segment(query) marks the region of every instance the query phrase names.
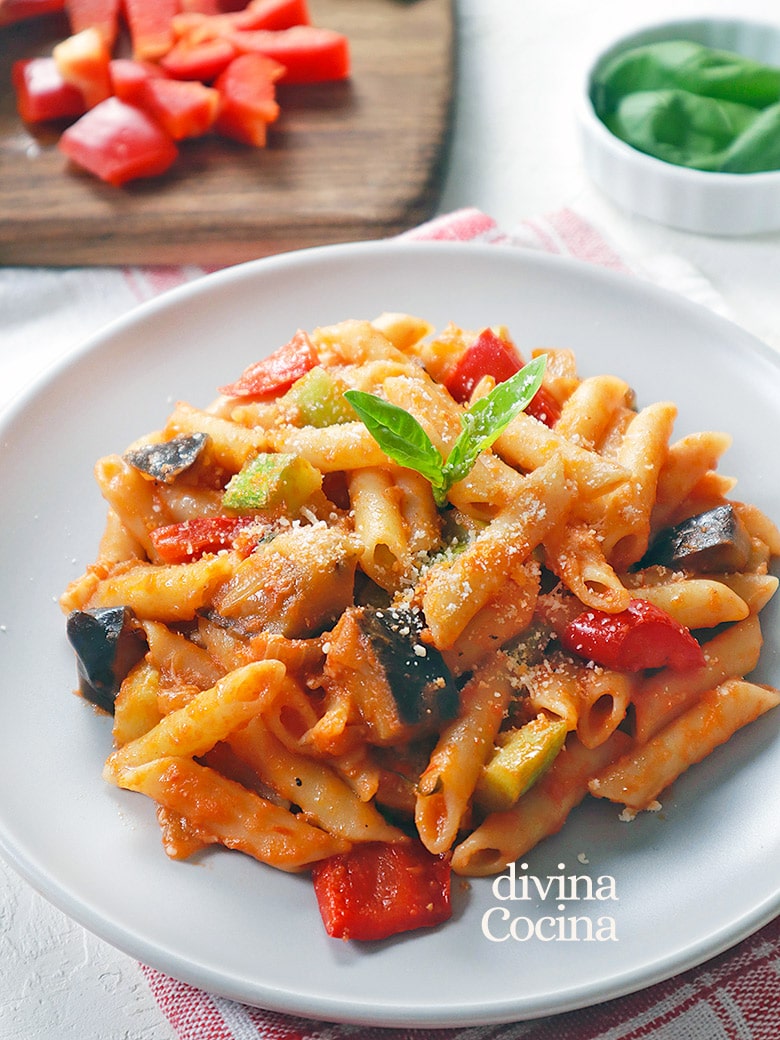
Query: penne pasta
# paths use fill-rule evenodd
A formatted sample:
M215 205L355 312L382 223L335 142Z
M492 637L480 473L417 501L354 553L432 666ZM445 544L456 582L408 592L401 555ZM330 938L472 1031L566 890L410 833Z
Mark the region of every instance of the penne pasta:
M553 458L525 478L513 502L499 512L496 516L463 552L451 559L435 564L425 575L422 582L422 606L434 644L440 649L449 649L478 611L488 603L498 591L506 577L524 565L530 554L543 540L547 533L564 520L576 493L574 484L567 479L566 472L560 460Z
M433 854L445 852L452 846L468 807L483 765L491 750L512 693L512 683L501 656L497 655L493 661L477 672L463 690L461 712L457 720L444 729L417 786L418 791L415 808L415 824L423 844Z
M208 455L211 463L223 468L228 473L237 473L250 458L268 447L267 435L263 428L249 428L216 415L195 408L185 402L179 402L169 419L164 432L165 439L196 433L208 434Z
M160 684L160 674L157 668L147 660L142 660L127 676L115 701L113 728L114 745L119 748L135 739L143 736L156 726L162 717L158 703Z
M145 794L173 815L185 819L197 837L197 847L215 843L243 852L284 871L297 872L314 862L348 850L348 842L317 827L212 769L198 764L190 759L171 756L135 766L123 772L120 783L124 789Z
M731 444L731 438L727 434L712 432L696 432L670 444L667 456L659 473L656 500L652 514L652 526L654 530L659 530L668 525L702 479L716 468L719 460Z
M283 427L268 434L270 446L275 452L288 452L303 458L324 474L352 470L357 468L390 466L391 462L361 423L348 422L323 428L309 427Z
M645 586L640 584L633 590L636 597L648 600L664 610L681 624L691 629L713 628L726 623L744 620L750 612L748 604L726 583L708 578L682 578L668 582Z
M622 466L582 447L575 441L559 435L526 413L520 413L495 442L495 450L502 458L523 470L534 470L544 465L550 458L559 458L565 462L569 475L576 481L578 489L584 500L597 498L625 482L627 474Z
M544 538L545 562L549 569L559 577L583 605L613 613L626 609L632 595L605 557L602 539L594 528L582 522L571 522L559 526Z
M692 765L700 761L725 742L738 730L780 703L779 692L742 680L732 679L711 690L705 691L694 705L656 734L646 743L626 754L589 782L589 789L592 794L618 802L633 810L652 808L660 794Z
M458 875L483 876L499 873L545 838L559 831L572 811L587 796L589 780L631 743L626 735L618 732L607 742L594 749L587 749L572 737L543 778L510 809L490 814L461 842L455 846L452 856L452 868Z
M700 694L726 680L750 673L757 666L763 641L758 616L752 615L720 632L705 645L705 666L690 672L658 673L640 683L634 701L634 722L636 739L643 744L670 721L689 707Z
M600 501L598 523L604 554L618 572L639 561L648 547L651 529L651 516L659 473L666 458L676 410L673 404L659 403L645 408L633 418L623 437L616 455L617 462L630 474L629 478Z
M117 783L127 769L161 758L171 756L194 757L204 754L266 707L279 691L285 671L281 663L268 661L250 664L221 679L215 686L196 695L183 707L163 717L156 726L116 750L107 759L104 776L110 782Z
M274 736L261 717L255 717L245 726L233 733L229 739L230 746L278 795L301 808L307 819L331 834L351 842L373 841L394 842L407 840L403 832L388 823L373 804L361 801L343 779L325 762L292 751Z
M411 552L402 510L401 493L389 471L384 469L369 467L350 472L347 480L355 531L362 545L360 563L362 570L378 585L388 591L395 591L409 575L411 564Z
M572 810L589 795L616 802L629 814L651 807L674 779L780 700L780 692L751 681L763 645L761 613L776 593L780 530L759 506L730 499L735 479L716 470L731 437L705 430L673 438L677 406L665 400L637 408L635 392L618 374L579 375L576 354L566 347L532 349L529 368L501 323L469 331L452 322L438 332L422 317L391 312L302 331L201 408L179 400L161 427L96 462L95 479L108 507L95 558L59 597L78 660L79 693L114 718L103 774L106 783L152 800L166 855L182 860L215 845L244 852L272 868L345 878L364 855L383 879L362 895L359 917L382 913L372 888L400 881L396 930L417 928L417 910L428 905L431 877L494 875L563 827ZM397 878L398 863L408 855L417 865Z
M118 565L98 583L87 605L94 609L121 605L128 606L140 617L163 622L174 622L194 619L198 611L209 603L216 590L232 576L233 563L228 555L204 558L192 564L157 566L151 563L130 561L125 565Z
M601 440L617 410L626 407L630 394L630 389L626 383L616 377L607 375L586 378L580 381L562 406L560 418L555 426L556 434L588 450L593 450Z
M118 455L112 455L99 460L95 467L95 477L99 488L113 515L117 517L126 534L141 547L148 558L156 561L156 554L150 538L150 531L171 519L166 514L162 514L154 483L146 479ZM123 553L115 563L129 558ZM129 559L139 558L134 553Z
M530 560L504 581L496 596L488 601L467 624L453 646L442 653L445 661L453 674L460 675L470 671L498 648L522 633L528 628L534 616L540 585L540 569L536 561Z

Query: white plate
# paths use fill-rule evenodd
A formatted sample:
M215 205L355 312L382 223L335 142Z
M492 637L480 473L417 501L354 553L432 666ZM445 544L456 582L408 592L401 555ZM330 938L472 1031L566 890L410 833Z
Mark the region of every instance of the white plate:
M528 874L543 880L561 872L613 878L617 900L568 901L560 912L556 898L501 903L488 880L455 887L455 919L436 931L414 933L374 946L347 945L325 937L307 878L281 874L238 854L215 850L193 863L170 863L163 854L150 802L102 783L101 767L110 745L110 723L72 694L76 672L55 598L93 557L105 512L91 477L94 460L162 423L176 398L206 405L217 386L301 328L396 310L471 327L504 322L522 347L559 346L575 349L582 373L617 372L635 385L641 402L671 398L680 404L677 433L714 427L736 434L722 469L740 476L739 495L780 517L776 446L780 441L780 364L776 355L740 330L697 307L635 280L577 264L490 245L360 244L291 254L230 269L170 293L110 326L6 412L0 427L0 483L3 493L0 726L0 848L30 883L73 918L125 952L188 982L247 1003L317 1018L398 1026L448 1026L517 1020L568 1010L631 992L684 970L725 949L770 920L780 910L780 768L780 714L769 713L685 776L664 799L663 811L622 824L615 807L601 802L581 806L561 833L527 856ZM515 917L612 917L617 941L490 941L481 931L484 912L503 905ZM766 613L767 644L759 678L779 684L777 611Z

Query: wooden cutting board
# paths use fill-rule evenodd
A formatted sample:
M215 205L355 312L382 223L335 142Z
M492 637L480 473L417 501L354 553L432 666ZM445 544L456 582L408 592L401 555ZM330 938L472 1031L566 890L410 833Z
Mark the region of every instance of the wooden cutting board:
M140 263L190 263L224 265L293 248L381 237L397 233L432 215L438 196L450 117L453 69L453 0L309 0L313 22L347 33L351 42L352 74L349 82L279 88L281 114L264 149L253 149L213 137L183 143L178 161L164 177L114 188L71 168L56 147L56 133L32 131L19 120L10 83L11 63L21 57L50 53L52 45L69 33L63 17L55 16L0 29L0 264L53 266Z

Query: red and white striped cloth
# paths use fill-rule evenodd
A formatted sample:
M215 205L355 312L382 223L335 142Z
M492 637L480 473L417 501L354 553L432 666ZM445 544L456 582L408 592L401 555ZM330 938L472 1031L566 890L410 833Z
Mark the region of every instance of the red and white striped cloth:
M147 967L143 969L152 992L179 1040L339 1040L358 1037L362 1040L608 1040L780 1040L780 921L779 917L750 938L702 966L633 995L574 1012L524 1023L440 1030L368 1028L306 1020L249 1007L208 994ZM510 231L502 231L490 217L473 208L436 218L402 236L406 240L429 240L501 243L563 255L672 284L680 292L721 312L723 308L712 288L694 270L670 257L650 268L640 268L625 258L594 228L571 209L524 222ZM146 298L202 273L201 269L126 269L125 273L139 298Z
M752 937L704 965L638 993L589 1008L523 1023L453 1029L396 1029L341 1025L299 1018L253 1008L207 994L149 968L144 969L150 988L179 1040L394 1040L619 1040L778 1040L780 1036L780 917Z

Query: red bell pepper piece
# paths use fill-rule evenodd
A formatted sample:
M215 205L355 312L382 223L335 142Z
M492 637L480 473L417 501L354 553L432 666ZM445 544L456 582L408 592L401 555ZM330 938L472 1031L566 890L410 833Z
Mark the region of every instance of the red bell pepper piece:
M227 37L240 53L257 53L271 58L283 65L286 71L280 82L291 84L313 83L346 79L350 73L350 58L348 38L335 30L311 25L298 25L287 29L277 31L263 30L241 30L230 33Z
M299 330L291 340L267 357L248 366L236 382L219 388L219 393L232 397L266 397L280 393L289 388L294 382L319 363L319 359L306 333Z
M152 78L161 78L166 76L165 71L156 63L136 60L128 58L114 58L110 63L110 74L113 94L122 100L131 103L138 104L148 80Z
M64 5L64 0L0 0L0 26L8 25L29 19L61 11Z
M522 359L512 345L500 337L491 329L487 328L480 333L476 341L465 350L452 370L448 374L444 384L455 400L462 402L467 401L476 386L484 376L490 376L498 383L507 380L523 367Z
M250 29L282 30L298 25L311 25L311 19L306 0L250 0L244 10L236 13L239 17L239 28Z
M91 108L111 96L112 88L110 74L111 51L98 29L88 28L61 41L53 47L52 54L63 79L80 90L84 97L87 107Z
M174 44L172 21L179 9L179 0L124 0L124 11L131 39L133 57L139 60L157 60L167 53Z
M120 10L121 4L120 0L65 0L65 9L69 22L71 34L75 34L89 28L94 28L98 30L109 48L113 48L118 35Z
M211 15L219 13L224 9L218 0L182 0L180 7L182 13L203 14Z
M222 516L198 517L154 529L150 534L150 539L162 562L168 564L189 562L208 553L212 554L233 547L236 539L246 527L256 522L255 518L250 516Z
M236 30L281 30L297 25L309 25L311 22L306 0L252 0L241 10L208 14L190 10L184 10L173 18L173 30L177 37L184 37L193 43L215 38Z
M449 857L432 855L418 842L404 844L367 843L355 845L349 852L331 857L314 865L312 875L320 913L328 935L335 939L378 940L406 931L438 925L451 917L450 881L451 875Z
M445 386L456 401L463 402L469 399L474 389L483 377L490 376L498 383L507 380L523 367L524 362L512 344L499 337L493 330L488 328L481 332L475 342L466 349L445 379ZM524 411L551 427L560 416L560 406L546 387L541 387Z
M560 640L564 648L607 668L624 672L630 672L667 667L678 672L703 666L705 662L704 652L689 630L680 624L662 609L646 600L632 599L624 611L612 614L597 610L588 610L575 617L565 628Z
M541 386L524 411L550 428L554 426L561 414L560 406L552 394L545 386Z
M197 80L209 84L224 71L237 54L236 47L226 39L220 37L192 43L188 38L179 39L159 61L160 66L168 76L183 80Z
M244 54L234 59L214 83L219 96L219 111L215 123L215 130L222 135L246 144L262 147L266 144L267 125L278 118L279 106L276 100L276 82L284 72L283 67L273 60L260 55Z
M211 128L216 119L220 103L220 96L217 90L197 81L186 81L160 77L148 79L140 88L136 103L156 119L166 132L176 141L201 136Z
M86 103L81 90L64 80L52 56L16 60L12 67L12 83L15 91L17 110L24 121L32 123L78 117L86 111Z
M69 159L108 183L118 186L132 179L157 175L166 171L177 157L178 151L172 139L146 112L115 97L110 97L92 109L64 131L59 141L59 148Z

